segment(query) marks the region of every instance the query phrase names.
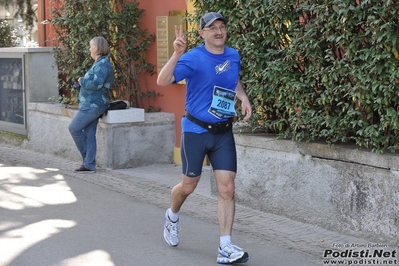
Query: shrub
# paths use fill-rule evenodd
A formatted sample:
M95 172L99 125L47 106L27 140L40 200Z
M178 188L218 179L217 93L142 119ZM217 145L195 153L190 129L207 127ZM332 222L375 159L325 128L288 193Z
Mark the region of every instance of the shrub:
M290 138L297 141L322 139L328 143L354 143L361 147L369 148L376 152L399 150L399 63L398 58L399 40L399 6L393 1L356 1L348 0L332 1L324 0L302 1L293 0L279 1L275 0L261 1L250 0L246 1L228 0L224 1L204 0L192 0L199 12L195 18L198 22L199 15L209 11L218 11L228 18L228 45L238 49L242 58L242 70L241 77L254 108L254 114L251 123L254 129L275 133L281 138Z
M17 36L17 31L12 29L8 24L6 21L0 21L0 37L1 35L0 42L0 47L14 47L18 45L19 41L18 37Z
M54 48L56 63L60 73L59 85L61 89L72 91L72 98L76 98L76 92L73 87L79 77L83 76L86 71L90 68L93 62L90 56L89 47L89 41L96 36L101 36L107 39L111 48L110 59L115 71L115 83L110 95L111 99L121 99L128 100L133 107L143 107L143 100L155 97L155 93L140 85L139 78L145 79L145 75L153 73L154 66L145 61L145 53L149 47L150 43L154 41L155 36L148 34L146 30L140 28L140 20L144 14L144 10L140 9L137 2L126 3L122 0L100 0L96 1L86 0L73 0L65 1L54 0L54 5L60 7L52 9L53 18L51 22L56 28L58 46ZM159 110L149 104L147 111Z

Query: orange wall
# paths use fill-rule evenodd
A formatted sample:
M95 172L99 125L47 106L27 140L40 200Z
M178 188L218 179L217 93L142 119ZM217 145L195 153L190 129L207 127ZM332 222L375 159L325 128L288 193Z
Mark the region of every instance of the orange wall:
M181 118L185 111L184 105L185 101L185 85L170 85L166 87L159 87L156 83L157 76L155 75L148 78L148 86L150 90L153 89L162 95L157 97L156 101L151 103L152 105L161 107L161 111L175 114L176 140L176 147L180 147L181 125ZM163 0L161 5L159 0L141 0L140 3L140 8L146 10L142 22L141 28L148 29L149 33L156 35L156 16L169 16L169 11L178 10L187 10L186 0ZM153 42L147 54L147 61L157 66L157 55L156 42Z
M162 112L175 113L176 139L176 147L180 148L181 124L181 118L185 111L184 107L185 99L185 85L170 85L166 87L161 87L156 84L157 75L147 76L147 84L149 91L154 90L159 94L154 101L151 101L151 105L155 107L160 107ZM169 11L178 10L187 10L186 0L141 0L139 7L145 11L141 26L142 29L147 29L148 33L156 35L156 16L169 16ZM51 41L55 34L51 26L52 25L48 25L39 28L39 46L51 46L54 44ZM39 23L44 20L51 20L51 14L50 9L57 7L53 7L50 0L38 0L39 8ZM156 70L157 56L156 42L151 44L151 46L146 55L148 62L154 64ZM143 88L145 88L143 83Z

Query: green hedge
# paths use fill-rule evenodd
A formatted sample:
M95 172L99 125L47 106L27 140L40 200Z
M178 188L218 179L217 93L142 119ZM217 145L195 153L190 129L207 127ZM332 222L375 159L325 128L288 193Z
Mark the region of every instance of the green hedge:
M356 1L352 0L328 1L281 1L227 0L223 1L209 0L192 0L199 12L193 19L198 20L200 14L209 11L219 11L229 19L228 28L229 37L228 45L238 49L242 57L242 79L255 111L250 123L255 130L275 133L282 138L291 138L297 141L325 140L328 144L339 143L354 143L360 147L369 148L376 152L397 151L399 141L399 91L398 49L399 27L399 5L393 1Z

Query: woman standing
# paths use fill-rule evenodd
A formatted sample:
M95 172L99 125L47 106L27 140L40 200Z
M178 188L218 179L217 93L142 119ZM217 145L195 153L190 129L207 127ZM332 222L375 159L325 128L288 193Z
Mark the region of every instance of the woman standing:
M77 173L94 173L96 166L96 132L99 118L109 106L108 91L112 86L114 81L114 71L108 57L109 51L109 46L107 41L102 37L94 37L90 42L90 50L91 56L95 61L91 68L87 72L84 77L77 79L80 85L79 100L79 109L69 126L69 131L83 159L83 164L78 168L73 171Z

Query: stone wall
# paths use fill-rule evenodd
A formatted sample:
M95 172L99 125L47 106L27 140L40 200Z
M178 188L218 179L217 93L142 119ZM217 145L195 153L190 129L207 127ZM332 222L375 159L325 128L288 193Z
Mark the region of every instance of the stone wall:
M236 201L247 206L332 230L386 244L399 245L399 159L398 154L390 154L378 155L366 150L361 150L351 146L337 146L329 147L322 143L298 143L288 140L276 140L274 136L235 133L238 161L238 171L236 179ZM212 183L212 193L216 195L216 186Z
M97 162L98 167L116 169L129 168L160 163L173 163L173 150L175 143L174 114L158 112L160 113L146 113L143 122L120 123L104 123L101 118L97 130ZM30 103L28 106L28 139L21 142L21 146L24 148L65 157L81 163L81 157L68 130L68 126L78 109L64 108L60 104L38 103ZM130 112L128 110L117 110L108 112Z

